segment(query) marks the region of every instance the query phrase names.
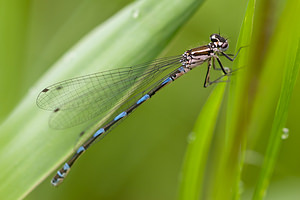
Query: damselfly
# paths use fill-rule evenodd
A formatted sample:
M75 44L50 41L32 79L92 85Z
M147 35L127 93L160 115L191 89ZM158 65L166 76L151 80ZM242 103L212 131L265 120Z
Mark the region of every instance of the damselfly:
M37 99L37 104L40 108L53 111L49 121L50 127L58 129L71 127L95 118L100 119L106 116L111 116L106 119L106 123L103 123L98 129L74 154L57 173L50 182L55 186L63 181L73 164L88 147L96 140L106 135L119 121L127 116L147 100L153 96L156 92L191 70L207 61L208 67L204 83L204 88L220 80L210 81L210 74L211 68L222 70L225 77L229 72L223 66L218 56L221 55L225 56L228 60L233 61L236 57L238 53L232 58L224 52L228 49L229 45L227 40L218 34L212 34L210 37L211 42L209 44L188 50L181 55L159 59L139 65L110 70L63 81L50 86L42 90ZM215 63L216 59L221 68L216 68ZM156 77L162 77L160 80Z

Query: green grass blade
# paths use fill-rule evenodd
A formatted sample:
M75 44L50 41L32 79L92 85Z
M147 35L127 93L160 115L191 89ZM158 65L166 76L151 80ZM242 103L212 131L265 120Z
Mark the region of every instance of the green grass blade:
M233 67L234 69L239 68L243 68L236 74L231 77L227 111L225 140L224 143L219 145L218 163L214 173L213 185L210 189L209 196L215 199L229 199L238 198L239 194L239 187L241 170L243 162L243 152L241 155L241 150L245 149L245 139L246 119L245 117L247 108L245 106L245 102L247 102L247 93L249 85L249 80L247 77L247 69L250 50L250 46L252 39L254 17L256 1L254 0L249 0L243 23L241 29L237 45L236 52L240 47L244 47L234 62Z
M272 173L275 167L281 144L283 140L282 136L285 134L283 130L285 127L288 115L288 110L290 101L297 78L299 73L300 63L300 37L298 37L298 45L295 45L294 39L289 41L289 50L286 52L288 56L285 66L281 66L285 69L284 76L279 99L276 110L273 123L270 137L263 165L261 171L259 179L254 193L253 199L257 200L262 199L265 197L268 186L269 185Z
M300 6L299 1L295 0L289 0L285 5L285 7L280 17L271 38L262 65L258 66L261 71L255 78L256 79L253 83L253 85L258 85L257 89L256 94L251 112L249 129L249 133L253 139L252 144L256 143L256 140L260 140L261 134L265 132L266 125L265 121L269 119L273 119L274 111L276 107L278 97L280 92L281 84L283 76L282 70L287 58L290 56L287 53L289 48L287 44L291 44L287 40L294 40L295 35L299 34L299 26L294 26L295 23L297 23L300 16L298 10ZM253 66L254 70L256 70L257 66Z
M2 122L9 113L9 112L18 101L21 97L22 75L22 66L21 64L24 60L23 55L26 50L25 45L26 32L28 24L28 17L29 9L28 2L23 1L19 2L15 1L0 1L0 44L0 67L1 71L0 76L0 91L2 98L0 98L0 122Z
M164 0L160 1L152 0L147 1L138 1L128 6L102 25L98 27L85 37L75 46L67 52L63 58L57 61L55 65L50 69L30 91L10 116L6 120L0 129L0 172L0 199L11 199L22 198L32 190L43 180L71 154L75 143L81 130L82 126L72 128L62 132L53 130L48 127L48 118L51 113L37 109L35 104L35 100L38 94L45 86L72 77L99 71L106 69L112 69L112 66L121 66L134 64L153 59L160 53L174 34L189 18L203 1L195 0Z
M282 82L283 79L288 79L283 76L291 72L283 72L293 67L293 62L297 48L300 31L300 27L293 24L297 24L300 17L298 10L300 9L300 5L299 1L290 0L286 2L285 7L279 19L273 35L270 40L270 44L261 67L263 69L258 81L255 84L260 86L257 90L252 109L250 119L249 118L250 123L248 133L252 138L251 144L248 146L254 146L265 137L265 135L271 134L269 143L266 155L266 159L261 173L257 180L258 184L253 199L262 199L265 193L272 172L274 168L274 162L279 150L280 137L277 135L279 130L277 128L284 125L279 122L276 115L274 118L274 112L279 115L279 106L288 106L289 102L288 97L288 93L283 94L283 87L287 87L286 82ZM284 123L284 116L288 113L284 113L280 108L282 123ZM265 121L273 121L272 127L271 125ZM293 92L285 88L286 92ZM281 99L278 101L279 94ZM295 77L297 73L293 72ZM292 78L288 81L294 81ZM270 130L270 132L266 132L266 130ZM278 109L275 111L275 106ZM287 95L284 98L283 95Z
M206 163L207 158L216 123L224 93L226 84L218 84L209 97L200 114L199 115L192 133L190 134L189 139L189 144L186 152L184 164L182 171L181 184L180 183L179 199L185 200L186 199L193 200L197 200L201 195L199 190L202 186L205 171Z

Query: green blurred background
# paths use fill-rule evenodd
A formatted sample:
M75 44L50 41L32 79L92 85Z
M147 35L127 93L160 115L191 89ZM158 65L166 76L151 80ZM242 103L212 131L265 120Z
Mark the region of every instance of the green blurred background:
M165 89L141 107L117 127L103 140L92 147L80 158L63 184L57 188L50 186L50 176L25 198L27 199L153 199L175 199L177 195L182 164L189 134L192 130L196 119L212 88L204 89L203 84L206 67L201 67L188 74ZM71 47L96 26L102 23L132 1L122 0L113 0L109 1L99 0L82 1L78 0L41 0L17 2L10 14L8 9L5 14L12 20L4 22L9 24L11 35L8 41L8 48L1 48L1 56L5 55L8 62L6 66L1 65L1 94L5 93L6 97L1 107L0 120L4 120L42 74ZM230 44L229 53L235 53L235 45L246 8L247 1L231 0L226 1L218 0L205 1L198 11L178 32L161 56L178 55L190 48L205 44L209 41L209 35L220 31L222 35L229 38ZM300 161L299 157L300 153L299 147L300 141L298 121L298 117L300 95L293 95L287 127L290 129L290 137L284 141L273 180L268 193L267 199L293 199L300 198L300 192L296 189L300 187L299 171ZM260 137L253 150L249 150L246 155L246 165L241 184L243 199L250 199L251 195L259 169L269 130L265 130L265 136ZM273 1L273 12L271 16L275 18L270 26L271 34L285 1ZM298 81L294 94L299 90L300 86ZM229 62L224 61L225 66L231 66ZM10 66L18 66L16 69Z

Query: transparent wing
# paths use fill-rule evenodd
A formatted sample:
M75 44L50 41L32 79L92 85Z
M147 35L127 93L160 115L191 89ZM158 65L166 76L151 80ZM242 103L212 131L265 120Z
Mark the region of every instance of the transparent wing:
M89 120L97 116L100 117L106 115L108 111L111 112L116 111L124 102L142 91L145 87L150 85L155 80L163 74L174 69L174 67L180 65L181 56L175 56L154 60L154 61L131 67L127 67L106 71L71 79L57 83L46 88L40 93L37 99L37 104L40 108L53 111L49 123L52 128L60 129L74 126Z
M147 93L149 93L152 89L157 87L157 86L161 85L163 81L173 73L173 72L178 71L178 70L177 66L176 69L161 78L157 81L153 81L152 80L153 84L148 85L146 89L143 88L142 92L140 92L137 90L132 94L130 98L120 104L120 106L119 106L114 109L110 111L108 115L110 115L103 123L104 124L113 120L116 116L117 115L111 115L113 113L118 114L122 112L128 108L136 103L138 99L139 99ZM119 121L107 131L98 138L97 137L97 142L104 138L105 136L117 126L117 124L121 122L122 121ZM86 131L82 131L80 136L82 136L85 132Z

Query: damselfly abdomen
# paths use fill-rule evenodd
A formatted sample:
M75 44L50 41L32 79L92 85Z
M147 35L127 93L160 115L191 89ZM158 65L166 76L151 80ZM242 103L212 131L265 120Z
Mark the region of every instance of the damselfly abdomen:
M228 60L233 61L238 53L232 58L224 52L228 49L229 45L227 40L218 34L212 34L210 37L211 42L206 45L191 49L178 56L157 59L153 61L131 67L126 67L102 72L71 79L54 84L42 90L37 99L37 104L40 108L53 111L49 121L50 127L61 129L74 126L95 118L100 119L106 116L111 116L98 129L74 154L57 173L51 182L55 187L63 181L73 164L88 147L96 140L106 135L118 121L126 117L158 91L192 69L208 61L208 67L204 83L204 88L218 81L210 81L210 74L211 68L222 70L224 76L231 72L226 71L221 62L218 56L221 55L225 56ZM217 60L220 68L215 67L215 60ZM161 75L163 78L158 79Z

